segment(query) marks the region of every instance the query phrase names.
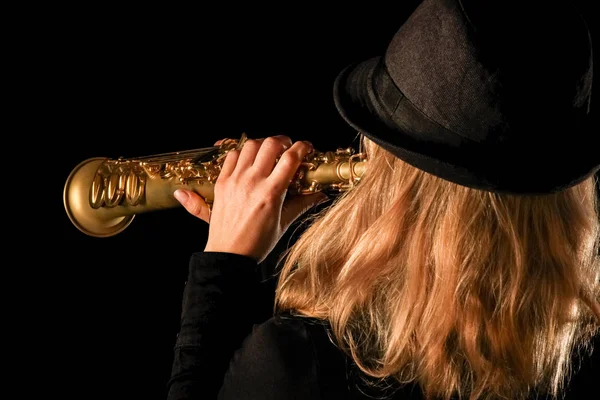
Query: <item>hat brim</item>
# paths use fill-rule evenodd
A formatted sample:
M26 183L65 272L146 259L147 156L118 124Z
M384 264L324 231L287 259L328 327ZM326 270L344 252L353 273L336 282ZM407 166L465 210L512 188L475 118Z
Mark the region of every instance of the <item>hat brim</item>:
M382 57L376 57L365 61L347 66L335 79L333 91L335 107L343 119L352 127L380 146L414 167L454 183L476 189L511 194L545 194L559 191L583 181L600 169L598 157L581 158L588 161L577 164L577 159L566 168L550 161L547 165L529 164L526 154L520 160L512 154L506 154L466 140L434 123L413 106L397 87L394 101L398 105L392 110L385 106L386 101L381 101L381 95L374 87L374 72L383 65Z

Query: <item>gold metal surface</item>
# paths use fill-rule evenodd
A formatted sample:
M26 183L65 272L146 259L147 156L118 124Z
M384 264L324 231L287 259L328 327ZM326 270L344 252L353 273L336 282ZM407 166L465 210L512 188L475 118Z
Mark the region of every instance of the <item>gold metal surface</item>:
M63 203L68 216L76 228L87 235L95 237L108 237L116 235L126 229L137 214L181 206L173 195L175 189L182 188L194 191L202 196L210 206L214 200L214 186L228 151L242 148L247 137L244 133L240 139L225 139L220 146L134 158L91 158L83 161L73 169L66 181L63 193ZM310 194L322 191L333 194L349 190L360 181L367 164L364 153L355 154L354 149L350 147L345 149L339 148L335 151L320 152L316 150L305 158L291 182L288 191L290 195Z

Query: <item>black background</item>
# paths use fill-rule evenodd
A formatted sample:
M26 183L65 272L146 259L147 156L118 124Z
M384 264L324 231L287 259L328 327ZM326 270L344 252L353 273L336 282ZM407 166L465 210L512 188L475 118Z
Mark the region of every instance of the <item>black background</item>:
M42 243L41 264L35 271L35 278L48 292L28 318L44 335L43 354L36 365L42 365L33 380L43 379L49 392L81 399L98 396L109 399L163 399L171 364L172 350L178 328L181 296L190 254L203 249L209 226L179 208L139 215L125 231L111 238L91 238L78 231L67 218L62 201L63 182L79 162L91 157L130 157L209 146L222 137L238 138L243 131L253 138L285 133L294 140L311 140L318 150L329 150L350 145L356 134L343 123L332 104L332 82L339 71L349 63L382 54L390 38L419 1L411 0L392 7L382 3L345 3L325 9L323 5L299 3L266 6L230 4L199 6L151 3L135 5L110 4L55 6L37 12L40 22L30 49L23 50L33 61L28 65L35 88L26 93L29 102L39 111L22 121L25 126L36 124L45 158L52 161L52 172L42 176L47 192L43 197L43 208L31 212L36 228L28 240ZM596 18L587 4L582 5L596 37ZM23 259L39 266L40 257L22 253Z

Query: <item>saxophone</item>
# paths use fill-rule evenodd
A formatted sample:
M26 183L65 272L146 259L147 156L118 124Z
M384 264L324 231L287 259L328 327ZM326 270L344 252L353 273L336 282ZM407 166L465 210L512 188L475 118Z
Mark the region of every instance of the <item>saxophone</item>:
M75 227L85 234L94 237L108 237L116 235L128 227L137 214L177 207L181 204L172 196L175 190L182 187L194 191L203 197L210 208L214 200L214 187L227 153L233 149L240 150L248 138L244 132L239 139L224 139L219 146L133 158L90 158L79 163L68 176L63 191L63 202L67 215ZM349 190L358 183L365 170L367 161L361 148L357 154L352 147L325 152L315 151L305 157L290 183L287 195L299 195L315 193L321 191L331 195Z

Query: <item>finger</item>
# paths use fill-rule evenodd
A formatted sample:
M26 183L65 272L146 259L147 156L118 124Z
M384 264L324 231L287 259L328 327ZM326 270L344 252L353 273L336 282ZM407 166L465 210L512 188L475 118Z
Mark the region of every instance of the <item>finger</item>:
M288 187L304 158L308 154L314 149L311 143L306 141L298 141L293 144L291 148L285 151L280 158L272 173L268 178L275 187L281 190Z
M248 139L244 144L240 152L237 164L237 168L245 170L249 169L253 164L260 147L264 139Z
M230 176L236 168L238 160L240 154L240 150L232 149L228 151L220 171L217 179L223 179Z
M283 152L292 146L292 141L289 137L282 135L278 135L276 136L268 137L263 142L258 152L254 161L253 168L264 176L269 176L272 172L277 160L277 158L281 156Z
M214 146L218 146L221 145L224 140L225 139L223 139L216 141L214 144Z
M192 191L181 189L177 189L173 195L188 212L193 215L208 223L209 223L210 219L210 211L207 204L201 196L196 193Z

